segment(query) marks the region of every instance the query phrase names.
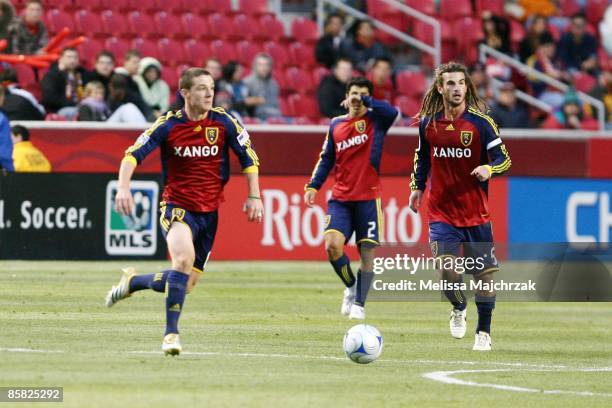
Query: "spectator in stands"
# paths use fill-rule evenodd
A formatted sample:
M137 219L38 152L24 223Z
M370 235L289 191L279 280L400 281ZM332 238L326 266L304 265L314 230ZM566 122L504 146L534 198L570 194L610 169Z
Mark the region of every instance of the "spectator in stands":
M607 124L607 129L612 131L612 72L609 68L608 70L602 72L599 78L598 83L589 93L589 95L603 102L605 109L605 116Z
M517 101L515 86L512 82L505 82L499 89L496 101L492 106L490 115L498 125L500 128L526 128L530 127L528 113L524 106Z
M0 75L0 80L5 87L6 91L4 103L1 107L4 112L11 121L18 120L44 120L46 112L44 108L36 99L32 93L19 87L17 76L15 69L10 68L4 70Z
M547 28L548 21L546 17L538 15L535 15L528 24L528 29L525 36L519 45L519 57L522 62L526 62L528 58L534 54L541 41L541 37L546 33L550 34Z
M597 68L597 43L595 37L586 31L587 25L586 18L581 14L572 16L569 32L564 33L559 41L558 50L559 58L566 70L575 71L583 71L592 74L596 74Z
M585 130L596 130L598 127L597 121L585 117L580 100L574 92L568 92L561 107L551 114L542 125L542 128L547 129L562 129Z
M373 83L373 97L376 99L386 100L392 102L395 96L395 87L393 81L393 75L392 64L390 60L385 58L376 59L372 68L367 75L367 78Z
M570 77L568 73L563 71L555 58L556 48L556 43L551 35L546 33L541 36L539 45L536 50L536 53L527 59L527 65L550 76L555 79L563 81L569 81ZM529 82L532 88L532 92L536 97L555 108L559 107L563 103L564 95L556 89L547 87L547 84L533 77L529 77Z
M222 65L219 59L218 59L214 57L213 57L206 59L204 69L206 69L212 76L215 81L221 80L222 76Z
M499 51L508 55L512 55L512 51L510 43L510 24L506 18L494 15L489 11L484 11L481 16L482 20L482 25L484 37L483 43Z
M44 76L41 82L42 99L42 103L48 112L57 113L71 119L77 114L76 106L82 97L83 89L83 83L86 72L80 65L78 51L74 48L64 48L61 53L58 62L53 64Z
M223 75L217 86L218 91L216 96L222 97L219 91L227 92L230 98L229 105L231 110L238 112L240 116L254 116L254 111L256 106L264 102L263 98L259 96L249 96L249 91L247 85L242 79L244 70L241 64L236 61L231 61L223 66ZM221 106L220 101L216 102Z
M489 78L486 72L490 67L486 67L481 63L476 63L469 67L469 73L473 83L480 97L485 100L489 104L493 97L489 84Z
M365 74L373 65L375 60L380 59L388 59L392 61L390 53L380 42L376 41L374 28L372 24L369 20L358 20L353 26L351 30L353 36L350 42L350 54L354 67Z
M42 21L43 10L42 1L38 0L27 0L23 16L14 20L14 22L9 29L10 34L9 51L15 54L26 54L28 55L41 53L48 42L48 38L47 31Z
M105 96L108 97L109 93L109 83L114 70L115 64L115 58L114 54L108 51L104 50L97 54L95 63L94 70L88 73L86 80L86 82L95 81L101 82L105 88Z
M170 88L166 82L161 77L161 64L157 59L150 57L146 57L139 61L141 62L138 71L139 75L135 78L138 85L139 91L144 101L152 110L155 117L158 117L169 109Z
M113 75L110 80L108 90L109 88L109 95L107 102L111 112L111 116L107 120L107 122L122 123L146 123L147 119L146 118L136 104L132 94L128 93L128 81L126 75Z
M255 117L265 120L271 117L278 117L282 116L279 106L279 87L277 82L272 76L273 62L271 57L268 54L260 53L255 56L253 61L252 72L244 81L248 90L248 96L255 97L260 97L259 102L255 105Z
M3 172L14 172L13 155L13 145L11 137L10 124L8 118L0 108L0 169ZM5 88L0 84L0 106L4 104Z
M10 43L10 31L9 30L12 24L15 17L15 10L13 5L10 0L0 0L0 40L4 39ZM10 49L10 44L8 45Z
M317 94L319 109L322 115L326 117L331 118L342 115L348 112L341 106L341 102L346 98L346 85L352 77L353 68L352 63L349 59L343 58L339 58L336 62L330 75L323 77L318 87Z
M30 140L30 133L26 127L19 125L12 126L11 135L13 146L13 159L15 172L51 172L52 168L50 163L43 153L39 149L34 146Z
M98 81L91 81L86 84L84 92L84 97L78 106L78 121L106 121L111 115L110 109L107 103L106 103L104 94L105 90L104 85Z
M349 58L351 50L349 43L342 34L344 19L341 15L333 13L327 16L324 26L324 35L316 42L315 52L316 60L321 64L331 69L334 65L336 60L340 58Z
M142 58L141 54L137 49L132 49L127 52L124 57L124 62L123 67L128 75L135 80L139 75L140 62Z

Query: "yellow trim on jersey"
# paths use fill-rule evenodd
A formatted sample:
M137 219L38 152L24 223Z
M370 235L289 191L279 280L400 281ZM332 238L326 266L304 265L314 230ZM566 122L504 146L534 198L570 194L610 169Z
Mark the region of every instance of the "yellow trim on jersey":
M494 120L488 115L483 113L476 109L472 107L469 107L467 111L486 120L492 127L496 135L499 135L499 131L497 126Z
M219 107L213 107L211 110L217 113L227 116L234 125L235 125L237 133L240 134L244 129L239 123L236 119L226 112L223 108Z
M144 135L149 136L160 126L172 117L176 116L174 111L169 111L164 115L160 116L154 123L154 124L142 133ZM139 149L143 145L137 141L141 138L139 137L136 142L125 151L125 157L131 156L131 153Z
M312 172L310 180L312 182L314 179L317 171L322 161L322 157L325 152L327 148L327 143L329 143L329 130L326 134L323 147L320 152L319 157Z
M416 183L416 176L419 158L418 157L418 153L419 152L415 151L414 158L414 162L413 171L411 175L411 180L410 187L411 191L414 191L418 189L418 187Z
M503 143L500 147L500 148L502 152L505 157L504 161L498 165L494 166L491 167L492 173L490 174L501 174L506 171L510 168L512 163L506 148L504 144Z
M242 170L242 173L247 174L255 173L256 175L258 172L258 166L254 165L252 165Z
M344 265L341 269L341 273L344 278L345 282L350 282L350 276L348 272L348 265Z
M247 140L244 145L246 148L246 152L252 160L255 166L259 166L260 165L258 156L252 148L251 145L251 141Z
M382 209L381 200L381 198L377 198L376 201L377 213L378 235L379 241L381 240L383 236L384 226L384 217Z
M201 269L199 269L194 266L192 266L192 271L194 271L194 272L202 274L203 272L203 270Z
M330 233L334 232L337 233L341 234L345 239L345 241L347 240L346 236L340 231L335 229L328 229L324 231L324 235Z
M126 154L122 160L122 163L125 162L133 164L135 166L139 165L135 157L130 153L128 154Z
M304 188L305 193L306 192L311 191L318 192L318 190L317 189L312 187L308 187L308 184L306 184Z

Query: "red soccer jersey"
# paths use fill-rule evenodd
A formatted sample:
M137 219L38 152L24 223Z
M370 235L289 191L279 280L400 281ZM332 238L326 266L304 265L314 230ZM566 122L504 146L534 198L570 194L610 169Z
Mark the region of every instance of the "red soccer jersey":
M506 150L501 141L497 127L490 117L474 109L470 108L454 121L444 119L442 114L437 115L435 121L427 117L422 120L419 130L419 147L415 155L415 172L412 176L411 188L423 190L429 174L429 194L428 207L430 222L441 221L457 227L468 227L484 224L490 220L487 197L488 191L488 181L481 182L471 173L477 166L489 164L489 154L496 156L490 168L492 174L501 174L510 167L510 160Z
M398 115L398 111L386 102L375 100L369 97L363 97L365 105L370 107L364 116L356 118L350 118L345 115L333 119L326 137L320 157L307 188L320 189L332 167L335 169L335 180L331 198L342 201L350 201L371 200L380 197L381 187L379 176L379 170L384 139L386 133Z
M199 212L208 212L216 210L223 199L223 187L229 178L229 148L233 150L238 157L244 172L256 171L259 164L257 156L252 147L248 132L238 124L236 120L220 108L213 108L204 120L194 121L189 120L184 111L169 112L157 120L150 128L140 135L135 144L126 151L126 159L140 163L151 151L160 145L165 187L162 200L190 211Z

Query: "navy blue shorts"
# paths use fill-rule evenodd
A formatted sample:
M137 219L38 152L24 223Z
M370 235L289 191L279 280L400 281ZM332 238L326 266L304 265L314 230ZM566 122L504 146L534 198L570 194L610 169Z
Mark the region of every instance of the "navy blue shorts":
M375 200L355 201L340 201L332 199L328 201L328 207L327 216L325 222L325 234L334 231L343 234L346 242L350 239L354 231L355 232L357 244L368 243L376 245L380 245L380 240L384 226L383 216L380 198Z
M173 221L183 223L189 227L192 233L193 241L195 252L195 259L193 269L197 272L203 272L213 246L218 223L218 212L191 212L167 203L162 202L160 205L160 226L165 239Z
M494 272L499 270L498 264L495 254L495 249L493 243L492 227L490 222L476 226L470 227L456 227L443 222L431 222L429 225L429 241L433 256L437 258L447 256L470 258L474 260L473 267L465 268L465 273L477 275L488 272ZM463 248L463 254L460 253Z

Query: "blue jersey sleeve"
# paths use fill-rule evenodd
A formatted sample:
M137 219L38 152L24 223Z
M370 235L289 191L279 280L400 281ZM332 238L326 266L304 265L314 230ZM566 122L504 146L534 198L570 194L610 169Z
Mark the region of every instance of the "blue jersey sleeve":
M313 171L312 176L305 188L306 190L311 189L319 190L324 183L328 175L335 163L335 151L333 139L333 129L331 125L330 127L324 141L321 153Z
M219 109L219 112L224 119L225 123L227 142L229 146L236 155L238 157L243 173L257 173L260 164L259 159L253 147L248 131L240 125L236 119L228 113Z
M483 149L486 151L490 160L488 164L491 175L492 176L500 175L506 172L511 166L511 161L507 150L501 139L497 125L491 117L482 113L470 110L473 113L478 117L477 124Z
M372 114L372 117L380 130L384 133L392 126L399 116L399 111L387 102L382 100L377 100L369 96L363 96L362 100L365 106L369 108Z
M430 147L429 143L426 138L426 129L430 119L426 117L421 120L419 127L419 147L415 150L413 171L411 175L411 180L410 187L412 191L418 190L423 191L425 190L428 176L431 168Z
M168 120L176 114L171 111L160 117L151 127L146 130L136 139L135 143L126 150L124 160L132 163L136 165L140 164L151 152L167 139L169 131Z

